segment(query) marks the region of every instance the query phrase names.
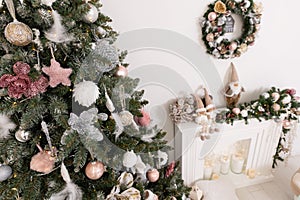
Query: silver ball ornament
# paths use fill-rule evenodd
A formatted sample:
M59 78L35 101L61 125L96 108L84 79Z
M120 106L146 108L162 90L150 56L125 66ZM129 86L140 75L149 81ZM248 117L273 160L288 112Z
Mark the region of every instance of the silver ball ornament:
M83 16L83 21L87 23L94 23L98 18L98 11L96 7L92 4L88 3L89 8L90 8L88 12Z
M31 133L29 131L21 130L22 129L18 130L15 134L15 138L20 142L24 142L23 143L28 141L30 138Z
M0 182L7 180L12 174L12 168L10 166L6 165L0 165Z
M30 27L23 23L16 21L10 23L6 26L4 31L5 37L11 44L18 46L25 46L29 44L33 39L33 34L31 29L30 28Z

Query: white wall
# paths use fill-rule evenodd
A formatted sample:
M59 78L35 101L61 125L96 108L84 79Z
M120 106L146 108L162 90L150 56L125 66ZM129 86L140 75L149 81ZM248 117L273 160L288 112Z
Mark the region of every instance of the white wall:
M238 71L240 79L246 90L241 100L242 102L251 100L257 98L259 94L272 86L283 88L291 87L296 89L300 93L300 83L299 79L300 71L300 55L299 57L300 39L299 14L300 0L280 1L261 0L264 7L260 32L255 45L249 48L247 53L238 58L230 60L218 60L209 56L216 68L222 81L226 80L225 79L230 62L233 61ZM147 28L155 28L166 29L174 31L184 35L197 43L201 46L202 45L199 41L200 32L198 22L207 8L207 5L214 0L189 0L185 1L181 0L102 0L103 6L102 11L113 19L112 25L114 29L121 33L138 29ZM130 60L129 54L129 63L135 63L134 59ZM300 148L295 151L300 152ZM195 89L199 86L194 85ZM203 52L206 50L203 46Z
M261 0L264 7L260 33L255 45L249 48L248 52L238 58L231 60L219 60L211 58L215 65L222 79L224 79L226 71L231 61L233 61L238 69L239 76L247 91L242 101L246 101L257 97L261 90L274 86L283 87L293 87L300 92L300 83L299 79L300 71L300 63L299 54L300 42L299 13L300 1L296 0L284 1L277 1ZM209 0L190 0L186 1L180 0L102 0L103 4L103 12L108 15L113 19L113 27L120 33L137 29L153 27L172 30L182 34L199 43L199 37L198 20L203 14L209 3L214 2Z

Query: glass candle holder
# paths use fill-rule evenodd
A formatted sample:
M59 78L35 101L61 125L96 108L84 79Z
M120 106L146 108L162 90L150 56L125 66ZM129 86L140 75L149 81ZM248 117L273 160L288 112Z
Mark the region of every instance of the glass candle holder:
M205 165L204 168L204 180L210 180L212 176L213 170L213 169L212 165Z

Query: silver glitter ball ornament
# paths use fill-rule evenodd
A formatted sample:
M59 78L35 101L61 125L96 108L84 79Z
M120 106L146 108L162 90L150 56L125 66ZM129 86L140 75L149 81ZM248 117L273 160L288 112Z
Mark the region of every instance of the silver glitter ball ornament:
M12 174L12 168L10 166L6 165L1 165L0 168L0 182L7 180Z

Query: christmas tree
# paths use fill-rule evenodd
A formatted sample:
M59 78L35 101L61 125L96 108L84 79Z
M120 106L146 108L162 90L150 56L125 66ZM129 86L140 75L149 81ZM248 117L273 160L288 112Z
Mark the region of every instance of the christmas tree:
M100 12L101 4L96 0L5 0L0 2L0 44L0 97L1 101L0 108L0 199L50 199L54 200L69 199L179 199L188 194L190 189L183 185L178 163L172 162L168 165L167 142L163 139L166 133L151 123L150 115L142 109L148 102L143 99L143 91L136 91L139 79L133 79L127 76L127 64L123 62L127 52L121 52L112 45L118 35L109 25L111 19Z

